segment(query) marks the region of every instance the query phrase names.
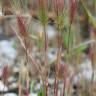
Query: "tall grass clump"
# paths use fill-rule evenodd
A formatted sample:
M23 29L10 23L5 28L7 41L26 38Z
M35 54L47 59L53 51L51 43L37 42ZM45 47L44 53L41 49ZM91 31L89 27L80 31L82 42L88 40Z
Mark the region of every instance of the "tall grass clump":
M48 54L50 47L55 47L53 45L55 45L56 49L56 58L52 63L55 68L51 71L55 71L54 79L54 83L52 87L53 92L52 96L72 96L72 89L73 85L72 84L71 79L74 79L73 76L70 71L70 65L75 71L72 73L76 74L74 73L79 71L78 65L79 66L81 62L78 62L81 60L83 63L83 59L84 51L88 49L89 47L88 55L92 65L92 76L91 81L93 84L94 80L94 74L96 59L95 53L96 53L95 47L96 47L95 43L96 39L96 29L96 20L87 7L84 0L37 0L36 4L37 4L36 12L35 16L36 15L35 20L33 14L32 16L29 11L28 7L29 1L27 0L10 0L10 2L12 9L12 16L14 16L15 17L18 30L17 29L16 31L14 26L10 24L10 27L12 30L16 35L21 44L22 48L24 52L23 56L24 62L20 66L19 78L18 82L19 96L23 96L24 94L24 88L25 90L25 95L27 96L31 96L29 95L32 91L34 86L34 77L30 76L30 72L29 70L31 65L32 69L31 71L35 71L39 72L36 74L41 82L40 91L39 89L38 96L50 96L49 83L48 81L50 77L51 69L51 65L49 61ZM82 36L77 36L77 32L80 35L79 32L80 30L77 23L80 23L78 19L80 19L78 12L79 3L80 3L88 19L90 30L90 36L88 40L84 41L83 41L81 37ZM49 40L49 36L47 31L46 31L50 18L54 23L54 27L56 30L55 35L56 33L54 44L50 46L51 40ZM34 35L34 33L32 29L32 24L34 20L38 21L42 28L42 31L38 33L38 36ZM31 54L34 45L36 45L37 49L38 53L39 51L40 56L39 60ZM3 70L3 75L4 83L5 83L7 79L8 69L6 65ZM60 88L59 87L61 81L63 86L62 85L61 91ZM50 11L53 16L49 18L49 16ZM30 4L30 8L32 8L34 4ZM34 8L30 9L34 14ZM68 6L66 6L66 3L68 3ZM30 2L32 1L34 0L30 0ZM60 93L59 94L59 89L60 91Z

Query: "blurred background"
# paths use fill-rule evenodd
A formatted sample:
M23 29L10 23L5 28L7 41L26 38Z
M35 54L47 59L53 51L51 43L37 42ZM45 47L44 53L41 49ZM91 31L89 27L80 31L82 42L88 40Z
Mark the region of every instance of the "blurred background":
M37 67L38 66L40 70L42 70L43 79L44 79L48 76L48 86L49 90L48 92L49 96L55 96L54 93L54 86L56 70L55 65L57 57L58 49L58 43L57 45L58 37L58 29L56 23L56 17L55 10L59 8L58 7L57 5L54 10L54 5L53 0L46 0L45 5L45 10L47 17L47 23L45 29L46 32L48 36L47 41L48 45L47 53L47 59L48 66L43 65L45 61L44 49L45 45L47 46L44 42L44 27L41 22L39 10L40 10L39 0L0 0L0 92L1 96L46 96L44 95L38 95L38 92L41 92L42 85L42 81L40 75L41 74ZM65 71L64 66L67 66L67 80L68 84L66 86L66 91L67 89L69 94L64 96L96 96L96 69L95 71L96 65L96 57L96 46L94 42L95 42L96 38L96 0L84 0L84 3L86 7L85 10L83 5L82 7L82 0L77 0L78 3L76 15L74 17L74 21L72 24L71 29L70 42L72 42L72 44L70 44L70 49L73 48L77 48L78 46L82 46L75 52L78 52L68 58L68 63L64 55L67 49L65 42L66 41L68 36L66 35L69 31L70 23L70 15L69 17L70 4L71 0L64 0L64 15L63 19L64 21L62 25L64 25L61 37L58 39L62 41L62 44L61 57L59 75L58 96L61 96L63 83L63 74ZM26 80L29 80L29 87L28 89L29 95L26 95ZM26 33L27 32L20 33L20 28L24 30L25 26L28 32ZM21 16L21 22L23 19L24 23L20 22L18 24L18 20L17 16ZM24 48L23 40L25 40L23 36L25 36L27 44ZM21 91L22 95L20 95L19 91L19 87L23 90ZM28 58L28 53L26 56L26 50L28 51L30 56L29 57L31 58ZM91 55L91 60L90 57L90 48L93 53ZM22 85L20 86L19 85L22 80ZM93 81L92 85L91 83L91 78ZM87 7L88 11L87 13L86 9ZM88 46L83 46L80 45L85 45L84 44ZM28 59L28 62L26 63L27 58ZM26 46L29 47L26 49ZM41 6L43 6L42 4L41 2ZM63 12L60 13L63 14ZM92 58L93 55L93 60ZM40 67L43 66L45 67Z

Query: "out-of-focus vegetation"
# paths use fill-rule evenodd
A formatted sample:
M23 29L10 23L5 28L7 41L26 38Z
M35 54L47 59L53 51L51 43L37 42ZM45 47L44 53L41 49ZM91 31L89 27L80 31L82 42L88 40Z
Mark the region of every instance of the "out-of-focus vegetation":
M19 96L57 96L96 96L96 86L95 88L96 82L96 41L96 0L39 0L0 0L0 51L1 49L0 56L0 81L2 86L0 88L0 93L6 96L5 94L8 93L10 94L11 92L15 93Z

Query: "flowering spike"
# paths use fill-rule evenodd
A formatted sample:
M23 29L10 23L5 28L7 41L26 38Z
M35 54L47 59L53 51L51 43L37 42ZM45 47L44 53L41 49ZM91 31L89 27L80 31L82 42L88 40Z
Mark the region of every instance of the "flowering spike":
M25 36L23 37L27 36L26 28L25 24L24 19L22 16L17 16L17 21L19 29L21 36Z
M4 66L2 74L2 76L4 80L4 82L7 80L8 76L8 66Z
M46 3L45 1L47 0L39 0L39 5L38 3L39 9L39 18L42 25L46 25L48 17L47 16Z
M72 23L73 20L76 13L77 7L77 0L71 0L70 3L70 22Z
M53 4L55 13L59 13L58 14L63 12L64 10L64 0L53 0Z

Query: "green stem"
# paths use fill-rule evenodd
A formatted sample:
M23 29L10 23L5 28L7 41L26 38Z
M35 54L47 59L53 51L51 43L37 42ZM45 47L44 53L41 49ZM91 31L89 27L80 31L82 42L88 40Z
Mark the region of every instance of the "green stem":
M94 57L92 55L92 61L91 59L92 67L92 74L91 79L91 83L93 83L94 79L94 74L95 76L94 71ZM93 50L93 49L92 48L92 50ZM93 54L94 54L94 53L93 52Z
M29 62L28 58L28 54L27 51L28 53L28 48L26 38L24 38L25 48L26 48L25 51L26 60L25 65L29 66L28 65L28 60Z
M67 51L69 55L70 47L70 42L71 30L72 20L69 27L68 39L68 46Z
M44 24L44 31L45 43L45 47L44 51L46 52L44 52L45 58L45 67L48 63L47 53L48 51L48 35L46 31L46 26Z
M94 79L94 74L95 76L94 71L94 69L92 67L92 72L91 83L93 83Z

